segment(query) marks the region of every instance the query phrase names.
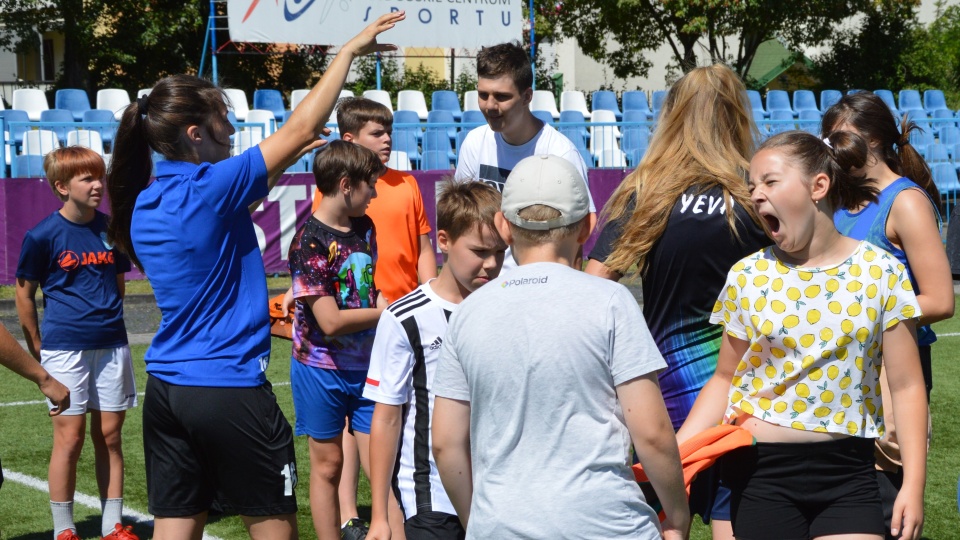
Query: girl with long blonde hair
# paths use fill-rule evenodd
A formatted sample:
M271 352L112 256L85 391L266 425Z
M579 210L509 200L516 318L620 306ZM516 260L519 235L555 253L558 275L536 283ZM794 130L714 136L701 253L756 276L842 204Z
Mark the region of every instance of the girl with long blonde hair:
M682 425L699 392L713 374L721 341L721 328L709 323L710 313L730 267L739 259L769 244L750 203L745 177L758 133L751 114L744 84L731 69L720 64L693 69L677 82L669 91L647 153L637 169L627 176L611 198L602 214L605 224L585 271L617 281L630 273L642 280L644 317L669 367L659 374L659 381L675 430ZM690 495L691 513L699 513L705 523L713 522L714 538L730 537L729 493L719 485L715 474L706 471L693 484Z

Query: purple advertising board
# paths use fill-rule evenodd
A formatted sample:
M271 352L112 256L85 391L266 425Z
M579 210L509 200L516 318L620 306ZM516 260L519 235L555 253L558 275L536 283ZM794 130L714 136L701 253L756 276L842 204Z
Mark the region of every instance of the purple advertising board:
M309 174L285 174L253 215L255 229L267 273L288 273L287 249L297 228L308 218L315 190L313 176ZM0 284L13 284L21 247L25 233L45 217L60 208L61 203L53 194L46 180L17 178L0 180L0 204L2 235L0 243ZM628 172L621 169L594 169L589 172L590 190L596 205L600 209ZM449 175L451 171L412 171L418 182L431 228L435 230L436 216L436 183ZM584 247L587 254L598 235L596 230ZM134 269L127 279L142 279L143 275ZM100 209L105 211L109 207L105 202ZM442 261L437 252L438 264ZM436 243L431 231L431 239Z

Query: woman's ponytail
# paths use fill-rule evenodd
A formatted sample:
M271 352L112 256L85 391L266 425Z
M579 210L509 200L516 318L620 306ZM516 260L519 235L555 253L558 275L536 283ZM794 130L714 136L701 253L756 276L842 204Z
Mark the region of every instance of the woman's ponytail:
M145 132L146 116L141 110L144 100L129 104L124 111L114 140L113 157L106 178L107 190L110 202L111 216L108 228L109 236L119 250L128 256L135 265L142 271L142 266L135 252L131 238L131 227L134 208L138 196L149 183L152 167L151 151Z
M900 129L901 135L896 144L897 148L896 153L889 152L894 159L887 158L888 165L897 173L910 179L925 190L938 207L941 200L939 192L933 180L931 172L926 162L909 140L909 134L916 130L922 133L924 131L913 121L908 119L907 115L903 116Z

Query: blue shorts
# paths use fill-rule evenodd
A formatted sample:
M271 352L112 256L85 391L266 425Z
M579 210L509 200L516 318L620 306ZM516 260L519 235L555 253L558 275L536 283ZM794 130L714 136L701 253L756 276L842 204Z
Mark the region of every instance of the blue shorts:
M290 377L296 418L295 423L295 435L307 435L318 440L334 439L342 432L346 424L346 418L350 419L351 430L369 434L375 402L362 397L367 371L343 371L306 366L295 359L291 359Z

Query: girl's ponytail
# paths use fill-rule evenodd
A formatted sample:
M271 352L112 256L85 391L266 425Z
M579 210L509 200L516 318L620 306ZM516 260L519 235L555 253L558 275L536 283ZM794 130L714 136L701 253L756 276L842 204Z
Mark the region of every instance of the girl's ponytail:
M931 172L926 162L909 140L909 134L915 130L924 132L914 121L908 119L906 114L901 121L900 131L902 135L896 144L897 148L896 153L890 152L895 157L895 161L888 158L888 163L895 172L909 178L916 184L924 189L938 207L941 199L940 194L932 178ZM892 166L891 161L898 166Z
M135 265L142 271L142 267L134 249L131 238L131 227L134 208L138 196L149 183L152 167L151 151L146 136L146 110L149 100L143 98L127 106L123 113L114 141L113 158L107 174L106 183L110 202L111 216L108 228L108 234L119 250L128 256Z
M834 208L855 209L867 202L877 200L878 190L866 176L852 174L852 171L862 169L866 164L869 154L869 148L866 142L859 136L851 132L841 131L829 134L825 139L825 144L828 140L828 154L832 159L833 164L828 164L827 174L831 177L832 183L831 191L829 196Z

